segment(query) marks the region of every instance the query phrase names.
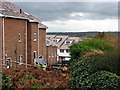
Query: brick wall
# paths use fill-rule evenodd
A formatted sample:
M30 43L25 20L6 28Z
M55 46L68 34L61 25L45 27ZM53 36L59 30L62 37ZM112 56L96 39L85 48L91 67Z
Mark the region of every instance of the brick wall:
M29 64L33 65L34 63L33 64L34 58L34 51L36 51L36 58L38 58L38 23L30 22L28 22L28 26L27 37L28 35L27 40L27 45L28 49L27 47L28 51L28 64ZM33 40L34 34L35 32L37 36L36 41Z
M50 45L52 46L47 46L46 50L46 54L47 60L49 64L53 64L57 63L57 47L55 46Z
M46 60L46 29L39 28L39 56L43 56Z
M15 65L17 65L16 62L19 62L19 56L22 55L23 61L24 64L26 59L25 56L25 52L26 48L25 50L26 46L25 48L26 40L25 42L26 38L25 36L26 26L26 20L17 19L9 18L5 18L5 24L4 22L5 26L4 25L5 29L5 55L6 53L8 58L11 57L13 64L12 66L14 67L18 67ZM21 42L19 42L19 32L21 35Z

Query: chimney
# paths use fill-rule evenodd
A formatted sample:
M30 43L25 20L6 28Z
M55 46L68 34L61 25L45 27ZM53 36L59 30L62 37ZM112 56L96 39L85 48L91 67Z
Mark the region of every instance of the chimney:
M20 13L22 13L22 9L20 9Z

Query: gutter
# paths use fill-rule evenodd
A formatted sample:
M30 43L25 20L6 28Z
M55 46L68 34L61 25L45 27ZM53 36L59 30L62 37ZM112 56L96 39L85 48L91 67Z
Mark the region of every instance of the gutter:
M27 49L27 19L26 21L26 30L25 34L26 38L26 52L25 57L26 55L26 62L25 60L26 64L26 69L27 67L27 52L28 54Z
M40 49L39 44L39 32L40 34L39 29L38 27L38 37L37 35L38 39L38 59L40 55L40 54L39 47Z
M5 65L5 55L4 57L5 53L5 44L4 31L4 17L2 17L2 60L3 60L2 64Z

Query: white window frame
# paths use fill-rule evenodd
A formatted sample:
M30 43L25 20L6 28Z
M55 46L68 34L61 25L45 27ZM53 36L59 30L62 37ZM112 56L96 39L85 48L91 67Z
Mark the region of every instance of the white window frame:
M35 60L37 58L37 52L36 51L34 51L33 56ZM34 55L35 54L35 55ZM35 56L35 57L34 56Z
M11 68L12 66L12 61L11 57L9 58L7 58L6 65L7 63L7 68Z
M22 37L20 32L19 35L19 42L22 42Z
M33 34L33 41L37 41L37 33L35 31Z
M19 65L23 64L23 58L21 54L19 57Z

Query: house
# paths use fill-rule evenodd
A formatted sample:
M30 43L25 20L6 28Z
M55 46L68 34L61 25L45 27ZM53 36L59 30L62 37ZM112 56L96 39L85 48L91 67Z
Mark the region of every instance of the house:
M52 40L46 39L46 47L47 45L46 50L46 55L47 59L46 57L47 63L52 64L56 64L57 62L57 44L56 43L51 41Z
M39 19L34 16L31 15L24 11L23 10L12 3L8 2L3 2L0 0L0 5L3 7L0 7L0 18L1 22L0 24L2 28L0 28L0 42L2 43L0 47L0 60L2 60L2 66L5 67L25 67L29 66L34 65L34 59L39 57L41 54L44 58L46 55L46 36L46 32L47 26L43 25Z
M39 25L39 48L38 46L39 50L39 56L43 56L47 61L46 53L47 55L46 46L46 30L48 27L41 23Z
M69 61L71 57L70 55L69 48L73 43L77 43L81 41L79 37L68 37L64 42L59 48L59 60L62 61Z
M87 39L86 37L72 37L64 35L48 35L46 36L49 41L50 39L50 41L55 43L57 47L57 61L58 63L64 61L69 61L71 57L70 54L69 49L69 45L70 47L73 43L77 43L83 41Z

